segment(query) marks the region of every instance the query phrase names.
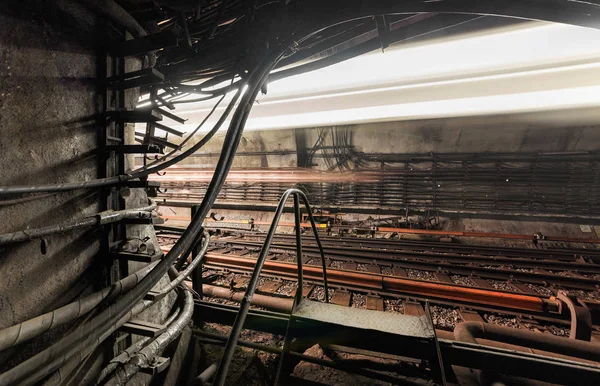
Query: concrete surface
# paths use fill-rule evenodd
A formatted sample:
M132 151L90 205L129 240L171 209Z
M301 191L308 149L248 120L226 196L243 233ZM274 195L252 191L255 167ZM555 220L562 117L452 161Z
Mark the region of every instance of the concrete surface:
M0 78L0 181L1 185L34 184L75 181L95 178L97 174L97 162L94 152L96 145L96 87L94 81L96 74L96 56L94 51L73 40L73 31L67 27L55 28L57 14L43 14L47 9L44 5L25 1L19 5L10 4L4 10L13 12L0 14ZM0 329L15 324L69 302L100 279L100 261L96 258L100 234L93 229L48 237L48 253L43 255L40 249L40 241L27 242L0 249ZM0 233L8 232L60 223L98 212L98 194L88 191L73 191L58 194L46 195L39 199L13 204L9 201L0 201ZM29 349L37 349L36 345L23 345L9 362L14 364L20 357L29 355ZM12 354L8 350L0 359L0 363ZM0 371L10 364L5 362L0 367ZM5 200L18 197L1 197Z
M0 185L40 184L88 180L98 177L97 134L100 127L97 114L102 106L96 91L97 60L94 16L80 10L74 13L68 7L70 1L42 2L25 0L4 2L0 16L0 145ZM39 240L0 247L0 330L66 304L80 296L101 288L107 279L105 256L98 256L101 234L98 228L46 237L49 251L42 253ZM66 222L97 213L100 209L98 191L77 190L33 197L26 196L0 197L0 234ZM0 373L54 342L73 326L66 325L32 341L0 354ZM160 323L166 316L174 300L173 295L139 316ZM152 226L135 225L128 228L130 237L149 237L156 242ZM129 208L148 205L144 190L134 189L127 201ZM127 108L134 108L138 92L131 91L127 95ZM130 72L141 67L138 60L128 60L127 67ZM139 264L130 266L130 270L139 269Z

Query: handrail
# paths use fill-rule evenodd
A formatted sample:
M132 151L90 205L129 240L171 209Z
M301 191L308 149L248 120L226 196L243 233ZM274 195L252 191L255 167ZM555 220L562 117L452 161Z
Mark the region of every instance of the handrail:
M301 300L303 289L303 277L301 236L300 221L300 205L299 201L301 198L308 213L312 229L320 252L323 270L324 299L328 303L329 301L325 258L322 245L319 238L317 229L309 202L305 194L301 190L295 189L288 189L282 196L279 202L272 222L266 237L244 296L241 301L239 310L234 323L218 368L213 385L220 386L224 385L230 364L244 323L250 307L251 301L257 286L259 277L271 245L276 230L285 205L290 196L293 193L295 218L296 246L298 269L298 284L295 299L295 304Z

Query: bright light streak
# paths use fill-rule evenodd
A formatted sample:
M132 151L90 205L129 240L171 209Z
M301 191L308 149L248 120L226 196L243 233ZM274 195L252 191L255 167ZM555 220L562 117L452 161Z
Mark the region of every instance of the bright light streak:
M253 108L246 126L247 130L277 129L385 121L535 112L594 107L600 107L600 37L600 31L557 24L532 23L517 28L513 27L499 31L416 44L407 44L359 57L317 71L288 78L269 84L267 96L260 96ZM214 101L179 105L175 113L189 120L190 124L174 126L179 130L191 131L212 107ZM206 125L204 131L210 130L225 107L225 102Z

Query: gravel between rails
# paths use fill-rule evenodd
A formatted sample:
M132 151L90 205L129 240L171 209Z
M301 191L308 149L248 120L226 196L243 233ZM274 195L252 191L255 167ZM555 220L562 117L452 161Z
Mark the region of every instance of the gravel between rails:
M554 335L562 337L569 337L570 333L570 329L565 327L551 325L547 325L545 326L544 326L546 330L547 331Z
M527 283L527 287L539 294L548 297L555 295L551 288L546 287L532 284Z
M354 293L352 294L351 307L354 308L365 308L366 306L366 296L362 294Z
M417 279L429 281L437 281L434 274L430 272L426 271L410 269L407 269L407 274L409 278L413 279Z
M469 277L456 275L452 275L451 278L455 283L461 285L466 286L470 286L475 287L476 285Z
M313 300L324 301L324 295L325 291L323 286L315 286L310 295L309 294L309 299ZM334 289L328 289L329 295L329 299L331 299L335 291Z
M600 301L600 292L598 291L587 291L571 289L567 289L569 290L565 290L568 294L573 295L580 299L587 300L589 300Z
M453 330L456 325L457 324L463 321L462 317L458 309L456 308L431 305L430 308L432 318L434 326L444 329Z
M524 324L519 321L517 317L508 317L495 314L484 314L484 318L487 322L507 327L515 328L519 328L524 327Z
M518 290L508 282L506 281L500 280L496 280L488 279L488 282L496 289L506 291L518 292Z
M385 298L383 299L384 305L384 312L400 313L404 313L403 301L401 299Z
M292 296L294 293L297 287L297 283L293 281L283 280L281 285L275 292L275 293L284 295L288 296Z
M293 263L297 261L296 256L289 255L287 254L282 254L284 255L279 255L276 257L276 261L280 262L284 262Z

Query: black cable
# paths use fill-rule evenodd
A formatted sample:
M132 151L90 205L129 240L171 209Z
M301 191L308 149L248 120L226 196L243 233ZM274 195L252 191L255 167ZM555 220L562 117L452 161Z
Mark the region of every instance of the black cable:
M130 180L138 178L142 178L162 170L179 162L194 153L206 144L220 128L233 108L242 90L238 90L230 103L219 120L210 132L199 142L181 154L159 165L152 167L143 167L131 173L131 174L92 180L88 181L59 184L54 184L34 186L18 186L0 187L0 195L7 194L50 192L64 191L77 189L94 188L106 186L118 185Z
M196 214L183 234L159 264L135 287L93 319L74 332L64 337L53 345L6 372L0 375L0 384L35 383L67 361L72 356L84 348L97 345L100 338L108 331L115 326L116 322L132 309L166 272L171 265L184 251L188 249L202 229L202 224L216 198L230 168L238 145L241 138L244 126L256 96L270 71L285 52L281 49L266 57L263 62L252 74L249 79L249 90L244 95L236 110L226 136L222 153L207 193Z

